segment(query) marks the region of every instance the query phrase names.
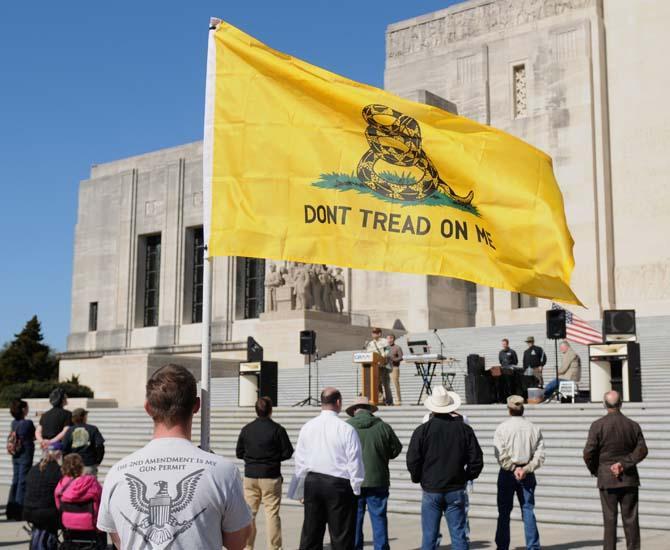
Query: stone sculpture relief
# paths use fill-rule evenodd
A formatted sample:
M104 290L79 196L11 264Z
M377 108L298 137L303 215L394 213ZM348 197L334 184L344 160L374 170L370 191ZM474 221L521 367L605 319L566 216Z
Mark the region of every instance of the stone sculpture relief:
M266 311L277 311L278 306L277 293L280 288L285 287L290 290L291 304L291 310L312 310L339 313L344 312L345 280L342 268L315 264L305 264L297 262L269 262L269 270L266 276L265 285L267 293Z
M582 9L594 5L595 0L493 0L488 3L451 12L441 17L387 33L387 57L392 58L442 46L487 33L558 15L570 10Z

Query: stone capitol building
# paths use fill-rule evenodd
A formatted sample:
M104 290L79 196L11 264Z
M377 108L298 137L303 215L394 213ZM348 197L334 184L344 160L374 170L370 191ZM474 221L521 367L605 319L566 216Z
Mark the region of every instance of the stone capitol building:
M575 269L571 285L588 309L571 308L584 319L599 320L604 309L636 309L638 317L670 315L670 246L666 243L670 216L670 158L665 147L670 140L670 113L665 95L670 88L670 72L661 45L667 31L661 23L670 16L670 3L663 0L466 0L439 11L389 25L386 32L385 89L404 97L432 104L516 135L552 155L556 176L563 193L568 223L575 242ZM75 237L70 334L59 368L62 379L75 373L101 397L113 397L123 406L142 404L146 375L170 359L198 368L201 340L203 248L202 145L201 141L93 166L89 178L80 183ZM299 330L316 330L320 355L362 347L372 325L402 333L441 328L543 323L549 301L442 277L362 271L345 268L245 258L216 258L213 263L213 300L212 313L213 377L229 372L246 356L246 336L253 336L263 345L267 359L279 360L280 368L304 366L305 358L297 352Z

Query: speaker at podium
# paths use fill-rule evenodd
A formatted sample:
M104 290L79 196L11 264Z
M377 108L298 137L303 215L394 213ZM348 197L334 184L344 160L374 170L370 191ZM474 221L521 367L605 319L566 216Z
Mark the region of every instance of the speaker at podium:
M379 368L385 364L385 360L383 356L376 352L360 351L362 352L355 352L353 356L353 363L361 367L361 394L369 399L371 404L377 405L379 401L379 380L380 382Z

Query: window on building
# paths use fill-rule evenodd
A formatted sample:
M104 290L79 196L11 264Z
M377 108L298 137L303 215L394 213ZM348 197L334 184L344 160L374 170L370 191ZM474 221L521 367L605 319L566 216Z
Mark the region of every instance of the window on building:
M203 293L204 252L205 248L203 227L193 228L192 255L192 290L191 299L192 303L191 312L191 323L202 323Z
M237 260L236 275L237 273L236 306L236 317L239 319L247 319L258 318L264 310L265 292L265 259L246 258L240 257Z
M88 329L91 333L97 331L98 311L98 302L90 302L89 305L89 312Z
M521 293L514 292L512 295L512 308L515 309L532 308L537 307L538 303L537 297Z
M525 64L519 64L514 66L513 67L513 110L515 118L525 117L528 113L527 104L527 76Z
M161 251L161 236L159 234L144 237L144 269L143 324L144 327L158 326L159 320L160 269Z

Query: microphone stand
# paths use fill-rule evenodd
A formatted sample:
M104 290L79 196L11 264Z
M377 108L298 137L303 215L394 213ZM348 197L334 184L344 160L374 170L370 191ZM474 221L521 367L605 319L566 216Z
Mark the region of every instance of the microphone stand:
M438 340L440 344L440 357L444 357L444 352L445 344L441 337L440 338L438 331L434 327L433 332L435 336ZM442 385L445 386L444 360L440 359Z

